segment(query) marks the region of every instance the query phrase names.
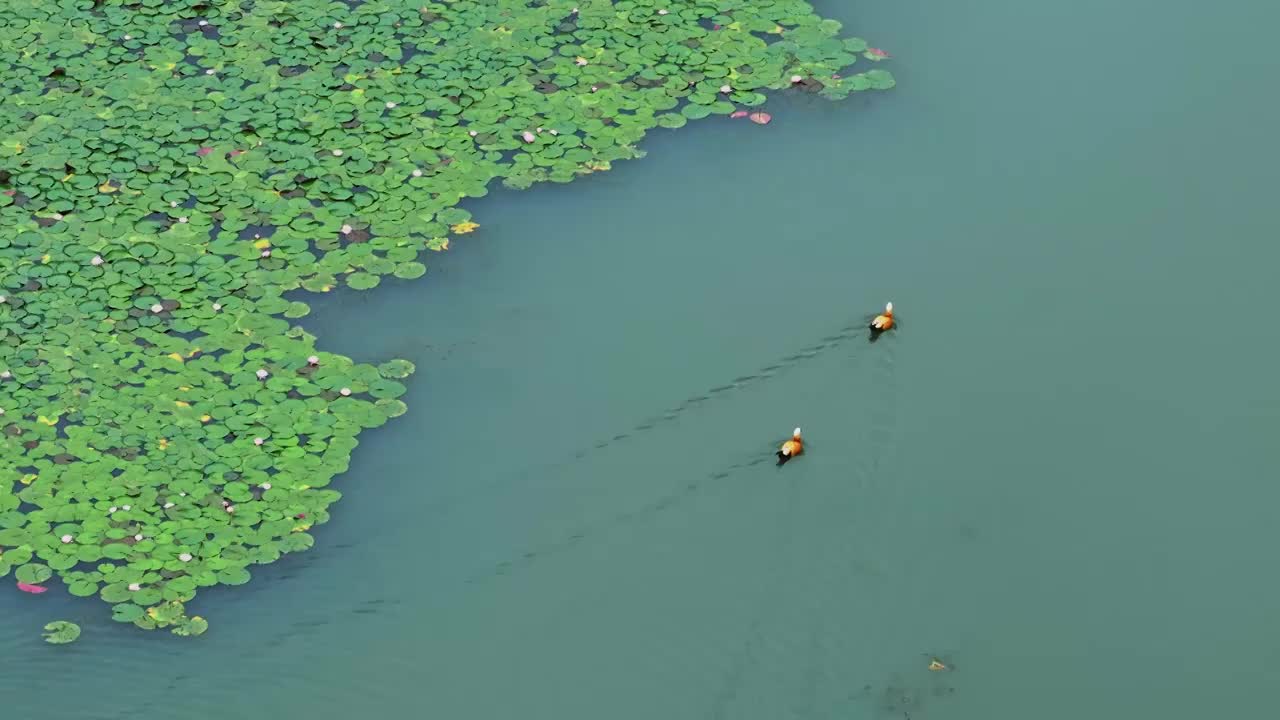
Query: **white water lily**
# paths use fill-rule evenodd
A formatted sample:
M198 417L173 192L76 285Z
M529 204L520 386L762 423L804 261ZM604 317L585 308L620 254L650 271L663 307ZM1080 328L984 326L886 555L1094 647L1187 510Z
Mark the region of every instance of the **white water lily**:
M178 559L183 562L190 562L193 558L192 554L184 553L179 554Z

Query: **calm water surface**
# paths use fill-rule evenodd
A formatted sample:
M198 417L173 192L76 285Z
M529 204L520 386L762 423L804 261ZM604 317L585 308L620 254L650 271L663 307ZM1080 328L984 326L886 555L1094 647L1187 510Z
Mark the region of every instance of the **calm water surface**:
M772 126L712 119L646 139L649 158L570 185L495 194L472 207L484 228L439 257L424 280L323 297L306 323L327 348L374 361L400 355L417 362L406 417L368 435L337 486L347 494L313 551L259 571L248 587L202 594L197 608L213 626L196 642L114 626L99 602L0 592L0 693L7 717L52 720L407 717L540 720L1158 718L1169 720L1273 716L1280 651L1274 537L1280 396L1275 325L1277 98L1274 3L1225 2L824 1L819 9L894 54L898 90L836 105L806 97L771 100ZM873 346L849 326L892 299L904 327ZM800 424L811 452L780 471L766 461L770 448ZM83 622L83 640L67 649L44 646L38 628L57 616ZM949 659L954 672L928 673L928 654Z

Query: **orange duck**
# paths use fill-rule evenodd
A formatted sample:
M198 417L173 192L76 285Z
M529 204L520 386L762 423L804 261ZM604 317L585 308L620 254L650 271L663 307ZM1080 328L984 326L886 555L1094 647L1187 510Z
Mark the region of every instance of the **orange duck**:
M794 457L803 453L803 443L801 437L801 431L798 427L794 429L792 437L781 445L780 449L776 453L778 460L777 465L781 466Z
M879 335L893 328L895 324L893 312L893 305L891 301L886 305L883 313L876 315L869 324L869 328L871 332L871 340L873 341L879 337Z

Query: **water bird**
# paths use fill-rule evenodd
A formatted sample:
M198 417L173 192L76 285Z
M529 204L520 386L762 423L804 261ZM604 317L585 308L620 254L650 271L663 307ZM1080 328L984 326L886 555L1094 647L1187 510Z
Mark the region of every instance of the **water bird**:
M869 327L871 334L869 339L873 342L883 333L893 328L895 323L893 312L893 305L890 301L886 305L883 313L876 315L870 322Z
M778 460L777 465L781 466L791 459L803 452L803 443L801 437L801 429L798 427L794 429L792 437L783 443L780 448L776 453Z

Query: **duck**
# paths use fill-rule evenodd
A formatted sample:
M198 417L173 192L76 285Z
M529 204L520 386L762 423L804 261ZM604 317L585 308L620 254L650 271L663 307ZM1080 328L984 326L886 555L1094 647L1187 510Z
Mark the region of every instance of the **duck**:
M778 460L777 465L780 466L796 456L802 454L803 450L803 442L801 438L801 429L798 427L794 429L792 437L781 445L779 450L776 453Z
M895 323L894 319L892 302L888 302L885 307L883 313L876 315L870 322L869 327L871 334L871 340L874 341L881 334L893 328Z

